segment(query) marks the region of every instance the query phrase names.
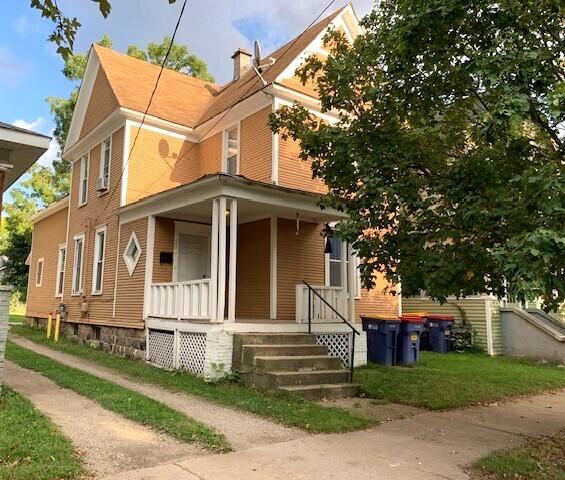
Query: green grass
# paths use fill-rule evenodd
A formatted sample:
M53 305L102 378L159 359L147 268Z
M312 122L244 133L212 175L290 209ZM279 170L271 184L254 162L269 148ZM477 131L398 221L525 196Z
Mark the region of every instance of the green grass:
M439 354L431 352L422 352L419 364L413 367L387 367L371 364L356 370L355 381L361 383L361 389L368 397L435 410L455 408L491 402L510 397L536 393L565 387L565 369L554 366L541 364L526 360L506 357L491 357L477 353L459 353Z
M9 322L12 323L22 324L24 323L25 315L26 314L14 313L10 313L9 316Z
M474 464L471 473L472 479L505 480L565 480L565 429L554 437L545 437L530 441L523 445L509 450L497 452L482 458Z
M35 342L47 345L54 349L89 360L93 363L116 370L134 380L158 385L172 391L181 392L202 397L216 403L246 411L275 421L285 425L299 428L314 433L346 432L365 428L375 422L354 415L341 408L323 406L283 392L277 393L269 393L248 388L232 382L209 383L203 379L183 372L167 371L152 366L146 363L109 354L96 349L91 349L63 339L56 345L46 339L42 331L24 327L12 327L11 332L25 337Z
M73 479L82 477L85 473L79 457L75 452L70 441L58 432L55 426L44 416L35 409L30 402L7 387L3 385L0 400L0 479L5 480L40 480Z
M223 435L217 433L208 427L161 403L143 395L76 369L61 364L47 357L33 352L17 345L12 342L8 342L6 353L6 358L24 368L36 371L50 379L60 386L66 388L95 401L103 407L137 423L147 426L157 431L166 433L184 442L195 442L212 451L229 451L230 447Z

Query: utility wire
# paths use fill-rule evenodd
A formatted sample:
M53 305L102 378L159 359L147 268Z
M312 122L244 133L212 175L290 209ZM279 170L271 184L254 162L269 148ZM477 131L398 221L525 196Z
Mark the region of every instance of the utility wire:
M331 0L326 6L306 28L295 38L279 56L281 59L296 43L331 7L337 0ZM224 113L219 117L201 137L204 138L220 123L237 104L246 98L248 93L254 88L255 84L253 81L249 88L244 93L238 102L226 109ZM180 156L174 161L177 163L183 159L192 149L197 144L195 142ZM168 172L166 172L160 176L141 193L142 194L146 192L162 178Z

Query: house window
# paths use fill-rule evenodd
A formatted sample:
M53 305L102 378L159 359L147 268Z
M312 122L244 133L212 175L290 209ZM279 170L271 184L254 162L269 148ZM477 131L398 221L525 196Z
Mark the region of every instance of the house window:
M98 190L100 194L107 192L109 187L110 161L111 163L111 137L109 137L103 141L101 146L100 161L100 173L98 183Z
M225 144L224 149L225 160L224 171L229 174L238 174L239 146L239 128L236 126L224 131Z
M36 280L36 287L41 287L42 285L43 274L44 266L44 260L45 259L41 258L37 260Z
M89 163L89 153L82 155L80 162L80 168L79 191L79 197L78 201L79 207L87 203L88 195L88 185Z
M92 294L102 294L103 278L105 254L106 230L106 226L104 226L96 229L95 236L93 267Z
M342 255L343 245L342 241L335 233L329 240L332 252L326 255L326 285L340 287L342 286L341 275ZM355 298L360 298L361 292L361 277L359 267L359 258L354 254L356 279L354 289ZM346 263L345 267L347 268L348 260L346 257ZM343 255L347 255L347 252L343 252Z
M63 294L64 276L66 261L66 245L61 245L59 248L57 264L56 290L56 297L62 297Z
M141 255L141 249L137 237L134 232L132 232L124 253L123 255L124 259L129 275L132 276L138 261Z
M74 253L73 272L72 295L80 295L82 292L82 274L84 251L84 235L79 235L74 238Z

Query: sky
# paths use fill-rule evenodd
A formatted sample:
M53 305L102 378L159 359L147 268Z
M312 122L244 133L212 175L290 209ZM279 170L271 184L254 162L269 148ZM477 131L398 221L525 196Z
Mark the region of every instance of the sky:
M223 84L230 80L233 70L231 55L237 48L244 47L251 51L255 39L260 42L263 53L267 54L303 31L328 4L329 0L189 0L176 39L177 43L188 45L189 50L205 60L217 83ZM50 96L67 97L76 85L66 80L61 72L63 61L57 54L55 46L46 40L54 25L29 6L29 0L5 0L2 10L2 27L0 31L0 120L46 134L51 134L54 126L46 99ZM171 35L181 7L182 0L170 5L168 0L111 0L112 10L107 20L100 14L96 3L90 0L58 0L59 7L68 17L76 16L82 24L78 32L74 48L76 52L84 52L106 33L112 38L114 50L125 51L130 43L143 47L149 42L160 42L165 35ZM373 0L354 0L353 5L359 17L365 14L373 7ZM59 153L58 145L53 140L50 147L40 160L41 164L48 165ZM346 4L346 0L336 0L326 14ZM7 191L5 201L11 198Z

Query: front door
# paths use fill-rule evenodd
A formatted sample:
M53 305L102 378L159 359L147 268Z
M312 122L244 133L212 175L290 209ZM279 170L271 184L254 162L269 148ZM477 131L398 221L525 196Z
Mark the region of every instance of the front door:
M184 233L179 233L177 239L177 258L176 281L182 282L183 281L196 280L204 278L209 278L210 260L209 237L204 235L199 235Z

